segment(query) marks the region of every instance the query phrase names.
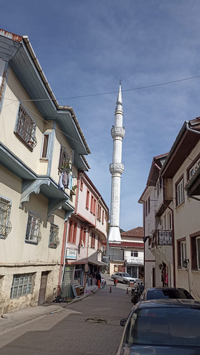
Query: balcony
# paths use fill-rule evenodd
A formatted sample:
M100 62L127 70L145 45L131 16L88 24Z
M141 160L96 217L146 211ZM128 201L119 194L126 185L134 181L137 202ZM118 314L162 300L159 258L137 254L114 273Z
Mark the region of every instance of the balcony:
M172 244L172 231L170 230L157 230L153 231L151 236L149 239L149 248L152 249L156 248L158 246L171 246Z

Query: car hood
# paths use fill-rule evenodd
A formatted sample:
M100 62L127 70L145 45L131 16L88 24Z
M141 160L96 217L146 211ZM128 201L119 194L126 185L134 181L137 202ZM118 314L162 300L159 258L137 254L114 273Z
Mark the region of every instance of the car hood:
M142 345L138 346L136 345L131 347L129 346L125 346L121 348L119 348L117 354L115 355L170 355L199 355L200 353L200 347L182 347L158 346L154 346Z

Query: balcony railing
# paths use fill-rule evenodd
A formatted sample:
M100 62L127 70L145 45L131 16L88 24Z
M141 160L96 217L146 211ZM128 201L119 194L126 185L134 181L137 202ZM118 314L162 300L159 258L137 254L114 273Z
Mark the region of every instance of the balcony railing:
M124 257L121 255L109 255L109 260L112 261L124 261Z
M157 246L168 246L172 245L172 231L170 230L157 230L153 231L151 236L149 239L149 248L152 249L156 247Z

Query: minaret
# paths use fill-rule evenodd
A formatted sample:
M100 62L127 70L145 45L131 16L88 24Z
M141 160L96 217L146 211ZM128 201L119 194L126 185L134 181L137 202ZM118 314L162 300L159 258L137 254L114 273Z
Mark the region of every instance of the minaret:
M123 127L123 113L122 100L121 85L120 81L115 113L115 124L111 130L111 135L113 139L113 155L112 162L109 167L110 171L112 175L111 196L110 224L108 239L108 243L121 243L121 238L119 225L120 207L120 195L121 175L124 170L124 165L121 163L122 159L122 140L125 134L125 130Z

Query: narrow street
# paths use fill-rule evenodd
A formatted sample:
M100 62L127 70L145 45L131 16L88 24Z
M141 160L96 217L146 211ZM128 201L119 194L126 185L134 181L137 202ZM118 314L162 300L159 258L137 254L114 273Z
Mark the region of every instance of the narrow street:
M127 285L119 284L115 288L110 278L105 289L100 290L95 294L85 298L79 302L76 302L64 308L58 305L58 312L52 313L36 319L19 326L12 330L6 332L0 336L0 351L1 355L25 355L29 354L48 355L55 354L64 355L84 355L115 354L117 348L119 344L123 330L119 323L121 319L127 316L132 306L130 300L130 296L126 294ZM110 293L110 286L112 286L112 293ZM4 321L1 318L0 322Z

